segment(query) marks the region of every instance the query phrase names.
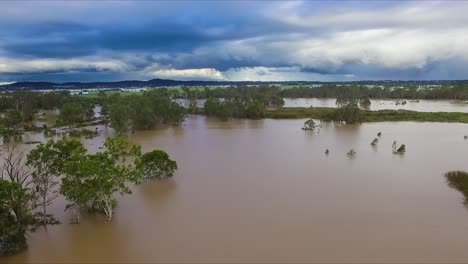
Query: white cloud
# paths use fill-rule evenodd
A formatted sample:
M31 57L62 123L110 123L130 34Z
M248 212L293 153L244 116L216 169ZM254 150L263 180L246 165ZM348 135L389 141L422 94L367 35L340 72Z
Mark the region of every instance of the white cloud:
M203 68L199 69L162 69L153 71L152 74L154 77L180 80L224 80L225 78L221 72L213 68Z

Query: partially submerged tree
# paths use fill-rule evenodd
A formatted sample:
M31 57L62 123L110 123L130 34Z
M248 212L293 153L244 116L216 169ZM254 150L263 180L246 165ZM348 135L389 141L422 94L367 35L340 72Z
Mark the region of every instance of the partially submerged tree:
M4 146L3 150L0 154L0 159L2 162L2 166L0 167L0 171L1 179L6 179L11 182L15 182L19 184L24 188L28 187L31 181L31 174L29 169L26 164L26 150L20 150L16 144L8 144Z
M141 157L138 161L138 166L141 171L143 178L148 179L172 177L174 173L177 169L177 165L176 161L170 159L169 155L165 152L161 150L154 150L146 153L141 156Z
M330 152L329 149L326 149L325 152L326 155L329 155Z
M354 157L356 155L356 151L354 149L352 149L350 150L346 153L349 157Z
M85 208L92 209L105 214L108 220L112 220L114 211L117 206L117 201L114 196L115 192L122 195L131 193L128 183L141 183L141 174L133 162L126 160L131 157L135 159L141 156L140 147L135 145L130 145L124 138L108 138L104 145L105 151L92 154L84 154L76 157L66 163L64 171L64 176L62 180L61 192L69 202L67 208L74 209L77 214L77 220L79 223L79 210Z
M468 208L468 174L467 172L459 171L452 171L445 174L446 179L449 187L450 187L459 191L463 194L464 198L463 200L466 207L467 206Z
M392 152L395 154L402 154L406 152L406 148L405 144L402 144L398 149L397 147L397 143L395 140L392 146Z
M79 141L59 141L55 142L51 140L45 144L41 143L27 155L27 163L32 169L32 181L36 205L42 208L41 217L42 215L42 223L47 224L55 222L52 216L47 214L47 208L59 195L59 178L62 174L67 161L75 159L85 152L85 149Z
M307 120L304 124L304 125L302 129L305 130L314 130L316 125L315 126L315 121L312 119Z
M86 112L85 110L80 103L76 102L68 102L70 103L65 103L60 109L59 113L58 118L61 124L65 125L69 125L71 127L86 120Z
M376 146L379 141L377 138L374 138L374 139L371 143L372 146Z
M129 108L124 105L119 103L115 103L111 105L110 110L110 127L112 127L115 131L117 135L121 136L127 133L128 130L130 125L129 122Z
M402 144L397 150L396 152L400 154L402 154L406 152L406 148L405 144Z
M22 188L20 184L15 182L11 182L6 180L0 179L0 255L9 255L17 253L27 248L26 233L32 223L33 218L30 209L30 202L31 198L26 189Z
M371 103L371 102L368 96L363 96L365 97L360 98L359 103L360 106L364 108L366 108L370 107Z

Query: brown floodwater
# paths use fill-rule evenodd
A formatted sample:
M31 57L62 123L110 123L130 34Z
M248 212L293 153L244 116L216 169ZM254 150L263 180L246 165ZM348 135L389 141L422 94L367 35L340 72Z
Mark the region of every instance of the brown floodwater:
M122 262L127 263L148 262L155 263L288 262L344 262L348 263L381 262L434 262L441 263L468 261L468 210L463 206L461 194L447 186L443 174L450 170L468 170L468 141L462 137L468 133L468 125L460 124L400 122L396 123L369 123L358 126L338 126L324 124L320 131L309 132L300 130L304 120L235 120L223 122L201 116L189 117L182 127L165 127L150 131L142 131L128 137L131 141L142 145L144 151L156 148L164 149L178 162L179 168L173 179L165 181L151 181L135 187L132 195L119 198L119 206L111 223L102 216L86 215L80 225L68 224L69 216L64 210L65 201L59 198L49 209L64 223L29 234L29 249L16 256L0 259L2 263ZM111 129L102 128L104 133L98 138L82 141L95 151L106 136L112 134ZM392 155L393 140L408 145L405 155ZM377 147L371 147L371 142L379 131L383 133ZM358 153L353 159L345 154L351 148ZM40 135L32 135L28 140L36 140ZM324 154L325 149L331 150L328 156Z

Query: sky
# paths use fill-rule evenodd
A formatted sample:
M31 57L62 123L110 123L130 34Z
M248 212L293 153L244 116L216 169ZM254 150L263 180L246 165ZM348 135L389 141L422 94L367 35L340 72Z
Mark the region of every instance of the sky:
M334 81L468 79L468 1L241 1L102 1L76 1L0 0L0 83L18 81L53 81L57 82L78 81L85 82L100 81L166 79L189 80L272 81Z

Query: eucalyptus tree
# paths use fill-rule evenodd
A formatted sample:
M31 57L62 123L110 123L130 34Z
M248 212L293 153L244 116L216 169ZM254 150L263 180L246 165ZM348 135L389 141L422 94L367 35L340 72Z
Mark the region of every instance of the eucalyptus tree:
M148 179L172 177L174 173L177 169L177 165L176 161L170 159L169 155L165 152L161 150L153 150L142 155L140 159L138 159L138 167L141 171L143 178Z
M33 222L33 218L30 207L31 195L18 183L0 179L0 255L9 255L17 253L27 248L26 232L27 232Z
M114 196L117 192L122 195L131 193L130 184L139 184L142 179L141 174L134 161L141 156L140 146L131 144L123 138L107 138L104 144L104 151L93 154L83 154L79 155L65 163L64 174L60 191L66 198L69 203L66 208L74 209L79 223L79 211L84 208L92 209L105 214L108 220L112 220L114 211L117 206L117 201Z
M42 209L41 215L43 224L48 224L53 220L52 216L47 214L47 208L59 195L60 176L63 174L65 165L69 160L73 160L80 156L86 150L79 141L59 141L55 142L51 140L46 143L41 143L27 155L27 165L31 167L32 171L31 175L35 201L36 205Z

